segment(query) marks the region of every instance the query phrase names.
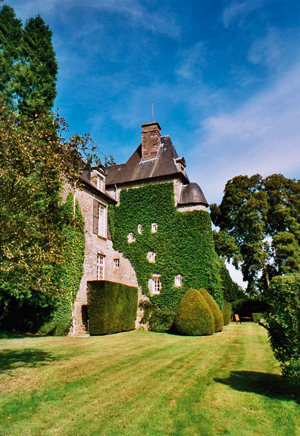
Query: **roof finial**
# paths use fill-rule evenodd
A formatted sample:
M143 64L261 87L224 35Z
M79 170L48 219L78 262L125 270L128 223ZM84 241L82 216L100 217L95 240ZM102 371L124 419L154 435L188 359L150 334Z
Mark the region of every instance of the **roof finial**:
M152 122L154 122L154 103L152 100Z

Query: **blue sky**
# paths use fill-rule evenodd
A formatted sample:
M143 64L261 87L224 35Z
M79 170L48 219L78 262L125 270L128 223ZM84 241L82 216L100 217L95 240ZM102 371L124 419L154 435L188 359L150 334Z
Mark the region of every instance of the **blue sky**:
M69 124L71 132L83 133L89 131L103 154L113 154L117 163L125 162L140 143L141 124L152 121L151 101L154 101L154 118L162 127L162 134L169 134L179 155L184 155L187 162L187 172L191 181L196 181L202 188L209 203L220 203L225 183L231 178L240 174L250 175L259 173L265 176L279 172L288 177L299 178L300 162L299 144L300 132L300 0L163 0L15 0L5 0L3 4L11 5L21 20L40 14L53 31L53 42L59 66L56 106Z

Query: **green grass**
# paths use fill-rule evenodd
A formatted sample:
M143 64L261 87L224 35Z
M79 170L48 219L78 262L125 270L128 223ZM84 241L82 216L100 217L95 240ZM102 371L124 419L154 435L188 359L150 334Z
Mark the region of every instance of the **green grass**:
M234 435L239 436L300 435L300 417L299 392L280 377L279 367L272 354L264 328L256 324L230 325L221 333L206 337L187 337L138 331L100 337L78 338L0 336L0 436L43 435L108 435L148 436L153 435Z

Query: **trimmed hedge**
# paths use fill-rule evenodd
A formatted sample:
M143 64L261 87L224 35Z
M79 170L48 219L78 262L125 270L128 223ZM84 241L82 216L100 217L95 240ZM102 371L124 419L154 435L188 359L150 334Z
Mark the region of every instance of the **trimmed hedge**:
M261 313L252 313L252 318L254 323L259 323L261 319L262 315Z
M254 298L253 298L247 297L249 298L245 298L237 300L233 303L233 307L234 313L238 314L240 318L243 317L252 317L252 313L263 313L268 311L268 307L269 307L267 302Z
M224 322L222 313L219 308L217 304L213 298L205 289L201 288L199 291L200 293L204 298L209 306L214 318L215 330L215 332L221 332L223 329Z
M232 307L231 303L230 303L225 300L223 302L223 306L222 315L223 313L224 326L229 324L232 314Z
M174 326L177 332L183 335L188 335L192 336L197 335L209 335L214 333L215 329L214 322L214 318L209 306L200 292L194 289L190 289L184 296L178 306L174 322Z
M142 289L143 294L148 296L153 304L157 305L161 310L176 311L181 299L190 288L198 289L204 287L214 298L220 307L222 307L223 295L220 285L219 260L214 250L214 244L209 212L204 211L178 212L175 206L173 182L153 184L121 191L120 206L110 206L109 213L110 227L114 249L123 253L125 257L129 259L137 275L138 282ZM160 294L150 296L148 282L154 274L160 274L162 286ZM149 252L155 252L155 263L150 263L146 257ZM182 286L175 287L175 278L179 273L182 277ZM151 223L158 223L157 233L151 233ZM127 237L130 233L134 233L135 241L130 243ZM142 233L138 232L138 225L142 225Z
M283 375L291 377L300 384L300 274L289 274L284 276L279 276L272 279L270 287L267 296L270 307L267 319L268 323L268 332L272 348L275 356L279 361Z
M137 310L138 298L138 289L118 283L106 281L88 281L87 286L88 312L89 320L89 331L90 335L103 335L132 330L135 328L135 322Z

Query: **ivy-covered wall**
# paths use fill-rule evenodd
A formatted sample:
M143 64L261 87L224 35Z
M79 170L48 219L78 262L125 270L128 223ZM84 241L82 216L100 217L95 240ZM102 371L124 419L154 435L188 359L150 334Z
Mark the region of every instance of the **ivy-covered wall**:
M59 297L53 303L53 310L49 320L40 328L39 333L51 333L57 335L68 334L72 320L72 306L76 298L83 272L83 268L85 248L84 219L82 215L78 201L75 201L75 216L74 213L74 195L71 191L67 197L65 204L62 207L62 212L64 219L64 225L62 231L65 236L65 262L56 272L56 277L57 285L60 290Z
M111 206L109 211L110 227L114 249L122 252L131 262L136 272L138 281L143 293L162 309L175 310L184 294L191 288L197 289L204 288L212 295L221 309L223 297L220 286L219 267L218 257L215 252L209 213L204 211L178 212L174 202L174 191L173 182L165 183L140 187L121 191L119 207ZM162 285L160 294L150 297L148 283L153 274L160 274ZM183 282L181 287L175 287L175 276L181 274ZM147 258L147 252L155 252L155 263L150 263ZM157 233L151 233L151 223L158 223ZM127 235L134 233L135 241L129 244ZM142 234L138 232L138 225L142 225Z

